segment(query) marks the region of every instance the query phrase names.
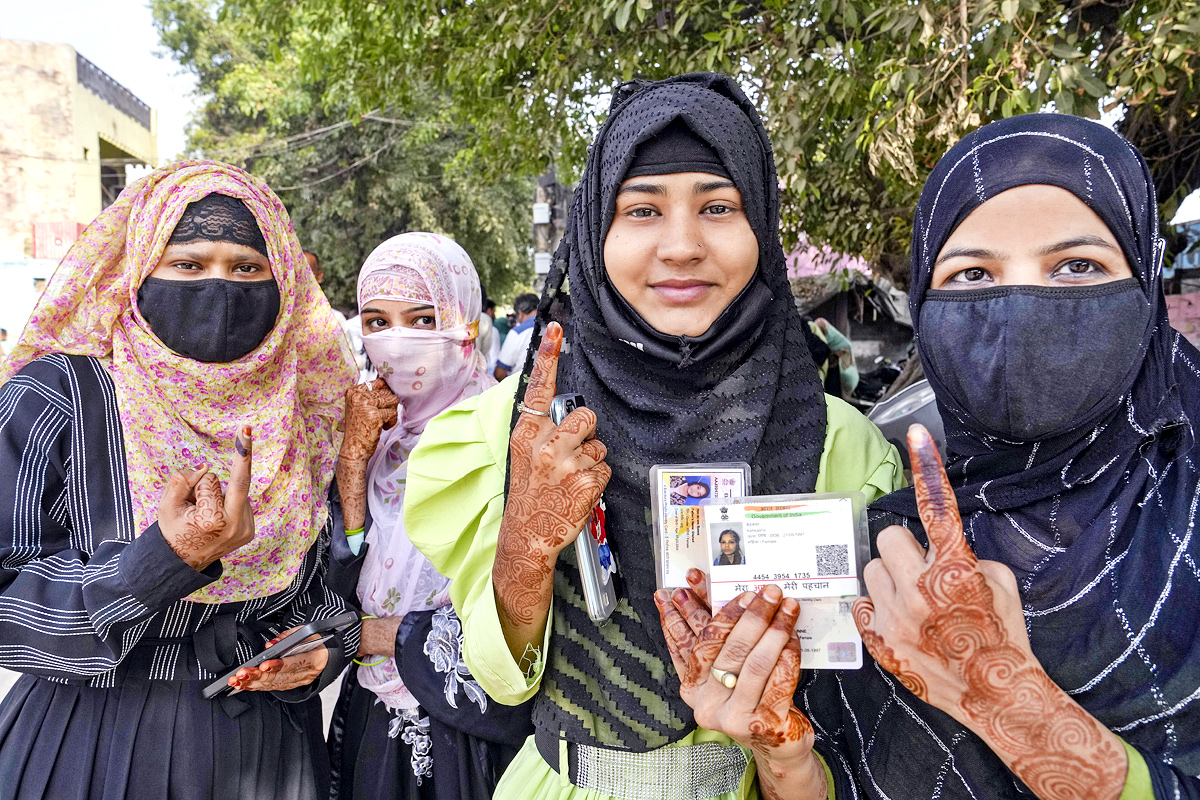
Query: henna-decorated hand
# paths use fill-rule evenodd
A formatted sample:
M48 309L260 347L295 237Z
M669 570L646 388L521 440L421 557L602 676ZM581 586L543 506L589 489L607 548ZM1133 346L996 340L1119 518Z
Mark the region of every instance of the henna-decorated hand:
M381 378L368 383L354 386L347 390L345 397L345 434L336 466L336 476L342 509L344 526L348 531L363 528L366 517L367 470L370 459L378 446L382 431L396 424L398 417L398 400Z
M913 425L907 437L920 517L928 536L929 548L926 552L907 529L895 525L880 532L876 542L880 556L865 567L864 578L870 597L857 600L853 612L864 643L875 660L918 697L947 713L981 737L1041 800L1113 800L1120 795L1126 778L1126 758L1121 741L1052 682L1032 652L1026 632L1016 580L1010 569L1002 563L978 560L966 541L953 492L931 436L922 426Z
M356 385L347 390L345 396L345 434L339 456L341 460L369 460L377 448L382 431L391 428L397 421L399 400L390 390L383 379L377 379L369 383Z
M703 586L703 573L690 569L688 577L692 590L658 591L655 596L666 640L681 681L681 696L693 710L698 726L725 733L754 752L762 795L769 800L800 798L816 800L825 797L827 788L824 770L813 753L813 730L809 720L792 703L800 673L800 646L794 630L800 611L797 600L783 598L778 586L766 586L761 593L746 592L711 616ZM739 675L733 690L728 689L713 676L712 667Z
M244 426L236 436L229 485L223 494L218 478L203 465L196 470L183 470L173 473L158 507L158 523L164 538L176 554L194 569L200 571L227 554L250 542L255 532L253 515L248 498L251 480L252 432L250 426Z
M264 661L257 667L240 668L235 675L229 678L228 685L235 689L245 691L284 691L306 686L319 677L327 664L329 654L327 648L323 645L305 653ZM283 632L266 644L268 648L297 629L293 628Z
M560 552L579 534L605 488L612 472L605 462L606 448L595 436L596 416L589 408L578 408L556 426L542 414L523 413L511 434L510 484L492 574L501 623L514 658L519 659L528 645L539 645L548 613L554 566ZM536 412L548 412L556 390L557 366L563 335L561 325L549 323L531 373L524 401L526 408Z

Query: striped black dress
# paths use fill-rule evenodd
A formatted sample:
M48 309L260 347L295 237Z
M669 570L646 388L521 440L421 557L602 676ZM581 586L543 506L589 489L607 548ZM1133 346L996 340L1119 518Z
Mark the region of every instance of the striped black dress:
M284 693L247 692L216 702L202 700L199 689L229 667L261 650L266 641L284 629L345 611L347 603L324 584L331 525L321 532L291 586L276 595L220 605L197 604L181 599L221 576L220 562L199 573L175 556L155 524L136 536L114 383L98 360L80 356L51 355L35 360L0 388L0 667L25 673L0 704L0 800L141 798L305 800L327 794L328 770L322 736L318 690L334 679L357 649L357 630L331 646L328 666L315 684Z

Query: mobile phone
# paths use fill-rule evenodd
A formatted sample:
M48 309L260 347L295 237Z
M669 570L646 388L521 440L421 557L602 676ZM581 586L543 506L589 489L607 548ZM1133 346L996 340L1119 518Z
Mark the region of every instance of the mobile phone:
M203 699L212 699L233 690L228 684L228 679L237 673L241 668L256 667L268 660L278 659L311 651L343 631L353 626L359 619L355 612L351 611L330 618L319 620L306 624L262 652L239 664L202 690ZM304 641L317 634L317 639Z
M617 596L613 579L617 571L616 559L607 541L605 504L602 496L579 536L575 539L575 551L589 615L594 622L603 622L609 619L617 604ZM586 406L583 395L576 393L557 395L552 401L550 409L550 419L556 425L577 408Z

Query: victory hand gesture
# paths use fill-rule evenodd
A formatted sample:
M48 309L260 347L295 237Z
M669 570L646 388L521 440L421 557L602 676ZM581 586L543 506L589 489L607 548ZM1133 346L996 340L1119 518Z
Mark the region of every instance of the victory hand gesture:
M872 657L917 696L947 713L981 737L1042 800L1077 798L1113 800L1123 791L1127 760L1120 740L1053 683L1032 652L1025 628L1016 579L1008 567L998 562L977 560L965 538L954 494L931 436L923 426L913 425L907 435L920 518L928 536L927 552L905 527L893 526L881 531L876 541L880 557L868 563L863 576L871 598L859 598L854 607L855 622Z
M236 436L229 485L224 493L217 477L205 465L196 470L181 470L173 473L159 505L158 514L159 527L165 539L175 553L195 570L201 571L225 555L250 542L254 536L254 520L248 497L251 481L252 429L245 425Z

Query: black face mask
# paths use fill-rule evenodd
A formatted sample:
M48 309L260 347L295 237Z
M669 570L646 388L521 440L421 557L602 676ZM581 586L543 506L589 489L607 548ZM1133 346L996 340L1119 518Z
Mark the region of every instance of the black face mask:
M1136 278L1091 287L1059 288L1024 286L967 290L932 290L926 293L919 315L920 352L927 370L933 373L959 408L979 423L984 431L1005 440L1028 442L1048 438L1093 422L1098 415L1113 410L1132 381L1151 308Z
M241 358L259 346L274 327L280 310L280 295L278 285L274 279L262 281L232 281L221 279L177 281L148 277L138 290L138 308L157 337L171 350L194 360L210 363L227 363Z

